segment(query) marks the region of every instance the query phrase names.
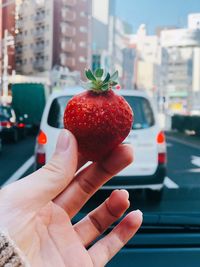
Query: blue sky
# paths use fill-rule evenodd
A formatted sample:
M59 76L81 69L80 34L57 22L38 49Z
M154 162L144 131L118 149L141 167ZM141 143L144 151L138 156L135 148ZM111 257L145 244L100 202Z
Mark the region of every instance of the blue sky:
M187 25L187 15L190 13L200 13L200 0L117 0L117 4L116 11L117 15L126 21L130 23L133 27L133 31L135 32L140 24L144 23L148 25L149 33L154 33L155 28L158 26L171 26L169 25L183 27Z

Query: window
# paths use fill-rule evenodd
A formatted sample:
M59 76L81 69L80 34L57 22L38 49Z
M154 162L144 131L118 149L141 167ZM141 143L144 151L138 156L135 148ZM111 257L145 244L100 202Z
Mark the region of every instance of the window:
M60 97L54 100L51 106L49 113L48 120L48 124L53 127L58 128L63 128L63 116L65 108L67 103L71 98L73 96L67 96L65 97Z
M154 125L155 123L153 112L148 100L142 97L130 96L124 96L124 97L127 101L133 110L134 114L134 118L133 129L137 130L138 129L143 129L148 128Z
M81 47L86 47L86 42L82 41L79 43L80 48Z
M48 61L49 60L49 56L47 54L45 57L45 61Z
M49 25L48 23L45 27L45 30L48 31L49 31Z
M87 13L83 11L80 12L80 17L87 17Z
M80 63L86 62L86 58L82 56L79 57L79 62L82 62Z
M87 28L83 26L82 26L79 28L80 32L85 33L87 32Z
M133 129L137 130L138 129L143 129L148 128L154 125L155 121L154 119L153 112L148 100L142 97L130 96L125 96L125 98L128 102L133 110L135 115L135 120L133 125ZM54 100L51 106L48 118L48 124L53 127L58 128L63 128L63 116L65 108L67 103L71 98L73 96L64 96L58 98Z
M26 29L24 32L25 37L28 33L28 31Z

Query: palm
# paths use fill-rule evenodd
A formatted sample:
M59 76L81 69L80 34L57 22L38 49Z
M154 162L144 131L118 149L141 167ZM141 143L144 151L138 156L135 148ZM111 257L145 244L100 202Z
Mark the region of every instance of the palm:
M88 267L93 266L92 261L86 249L82 243L78 235L74 229L68 216L65 211L54 203L50 202L47 206L42 209L31 221L23 231L24 237L29 235L29 242L25 242L25 240L18 241L20 247L26 254L30 262L31 266L44 267L44 266L53 267L57 266L61 267L68 266L86 266ZM16 241L21 238L21 232L20 235L15 237ZM21 247L23 243L26 244L25 247ZM75 255L79 255L78 257Z

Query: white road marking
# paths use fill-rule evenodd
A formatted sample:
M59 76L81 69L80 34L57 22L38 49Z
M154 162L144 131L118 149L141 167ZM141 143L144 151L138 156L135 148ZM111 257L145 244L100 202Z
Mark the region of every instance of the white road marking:
M188 172L193 173L200 173L200 168L196 168L192 169L189 169Z
M164 181L164 185L168 188L173 189L178 189L179 187L177 184L168 177L165 177Z
M169 136L166 137L171 141L173 141L184 145L188 146L192 148L198 149L199 151L199 148L197 144L193 144L188 142L189 141L182 140L175 137Z
M172 147L174 145L171 143L167 143L167 147Z
M191 156L191 163L196 166L199 167L200 167L200 157L196 156Z
M153 184L148 185L149 184L145 185L106 185L101 188L101 190L122 189L142 189L149 188L155 190L160 190L163 186L162 184L156 185L158 184L153 185ZM165 177L164 182L164 186L171 189L177 189L180 187L177 184L168 177Z
M31 156L17 171L13 174L12 175L2 186L4 186L13 182L19 179L31 166L32 164L33 166L34 160L34 156Z

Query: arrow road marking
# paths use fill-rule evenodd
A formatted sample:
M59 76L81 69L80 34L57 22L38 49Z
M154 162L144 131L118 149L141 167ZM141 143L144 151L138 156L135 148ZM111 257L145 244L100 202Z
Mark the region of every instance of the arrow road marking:
M199 167L200 167L200 157L196 156L191 156L191 163L196 166Z
M168 188L173 189L178 189L179 187L177 184L168 177L165 177L164 181L164 185Z
M20 178L21 178L22 175L33 165L34 161L34 156L31 156L16 172L1 186L4 186L17 180Z

